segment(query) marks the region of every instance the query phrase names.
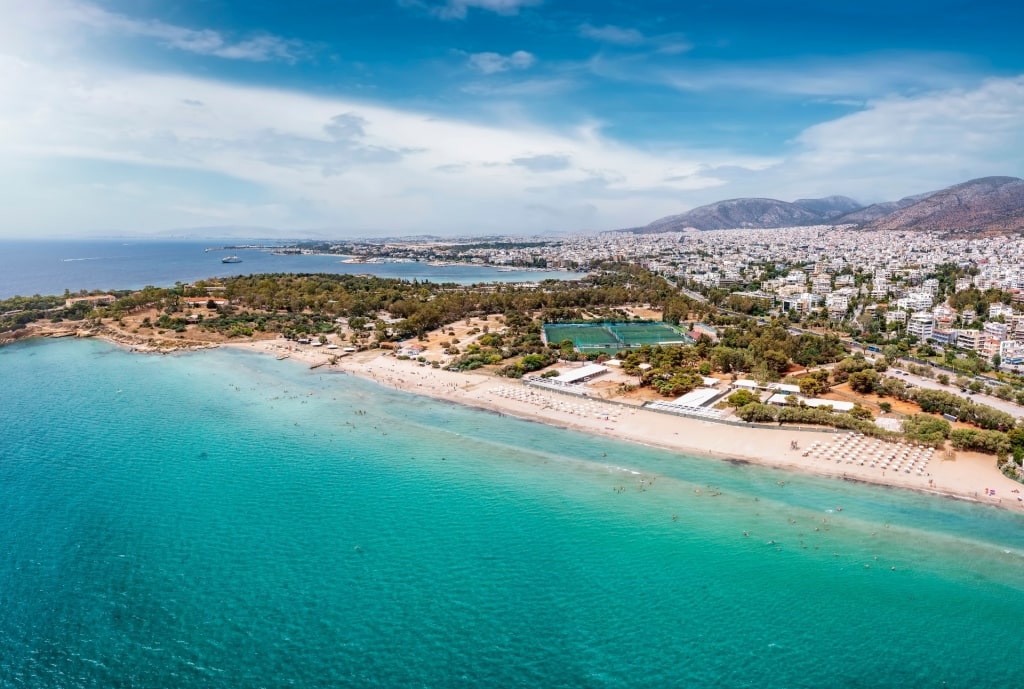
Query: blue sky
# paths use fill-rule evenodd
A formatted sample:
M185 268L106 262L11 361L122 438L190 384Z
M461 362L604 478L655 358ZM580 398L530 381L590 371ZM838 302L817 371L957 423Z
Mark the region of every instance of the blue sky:
M521 0L181 0L0 0L0 178L5 212L0 235L17 237L160 233L185 228L262 227L284 236L337 236L571 232L635 226L712 201L744 195L795 199L843 193L866 203L897 198L986 175L1024 175L1024 54L1018 36L1024 12L1013 3L923 2L708 2Z

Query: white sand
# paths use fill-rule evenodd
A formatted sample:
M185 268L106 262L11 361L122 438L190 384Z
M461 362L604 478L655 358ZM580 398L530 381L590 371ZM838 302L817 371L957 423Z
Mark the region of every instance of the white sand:
M477 407L597 435L675 450L691 455L744 460L758 464L836 478L861 481L958 497L1014 509L1024 509L1024 491L1024 487L999 473L992 456L957 451L953 460L946 459L943 450L934 452L923 473L899 471L859 464L863 449L834 454L829 460L820 452L805 453L816 441L820 446L833 445L847 434L843 432L748 428L666 414L592 398L580 398L527 386L517 381L485 374L453 372L421 365L411 360L398 360L394 356L375 350L341 357L333 367L400 390ZM290 358L311 365L322 365L342 352L296 345L279 340L229 345L277 355L287 352ZM906 445L884 445L884 449L913 454L916 449ZM798 442L799 449L791 449L792 441ZM871 453L876 452L876 444L870 444Z

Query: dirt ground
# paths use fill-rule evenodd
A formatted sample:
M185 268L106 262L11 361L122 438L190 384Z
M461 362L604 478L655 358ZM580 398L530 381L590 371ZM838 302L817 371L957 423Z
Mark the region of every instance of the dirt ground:
M871 410L877 415L880 411L879 402L888 402L892 407L892 412L905 415L911 415L920 413L920 408L914 403L900 400L890 397L883 397L873 394L864 394L853 392L847 382L842 384L833 386L829 393L821 396L826 399L833 399L839 401L858 402L863 406Z
M430 332L425 337L425 341L412 340L408 343L425 348L421 355L429 361L446 361L451 357L443 353L448 346L455 346L461 351L484 335L485 325L489 332L502 333L505 329L503 317L496 315L489 315L481 318L468 318Z

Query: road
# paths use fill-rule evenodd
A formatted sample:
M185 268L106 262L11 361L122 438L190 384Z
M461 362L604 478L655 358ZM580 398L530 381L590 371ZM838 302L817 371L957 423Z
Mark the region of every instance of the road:
M912 374L902 369L888 368L884 375L900 380L921 388L939 390L955 394L978 403L986 405L1007 413L1017 418L1024 418L1024 408L1010 401L1002 400L996 397L980 393L972 395L962 392L954 385L944 386L935 380ZM901 370L905 374L897 374L895 370Z

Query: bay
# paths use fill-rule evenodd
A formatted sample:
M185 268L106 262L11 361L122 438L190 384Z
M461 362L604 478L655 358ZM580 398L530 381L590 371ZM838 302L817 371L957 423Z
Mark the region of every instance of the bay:
M580 274L562 271L498 270L492 267L468 265L431 266L425 263L342 263L343 257L332 255L280 255L261 250L205 251L210 248L239 242L197 241L50 240L0 240L0 299L18 295L61 294L65 291L140 289L146 286L169 287L179 281L186 283L207 278L262 273L303 273L370 274L382 277L445 283L472 284L486 282L534 282L546 279L576 279ZM242 263L223 264L220 260L229 254L241 257Z
M359 379L230 349L161 356L133 355L100 341L29 341L0 349L0 375L5 384L0 422L0 687L249 687L253 686L494 687L718 686L723 687L1004 687L1019 684L1024 654L1019 632L1024 613L1024 520L1016 513L919 494L797 475L610 441L400 393Z

